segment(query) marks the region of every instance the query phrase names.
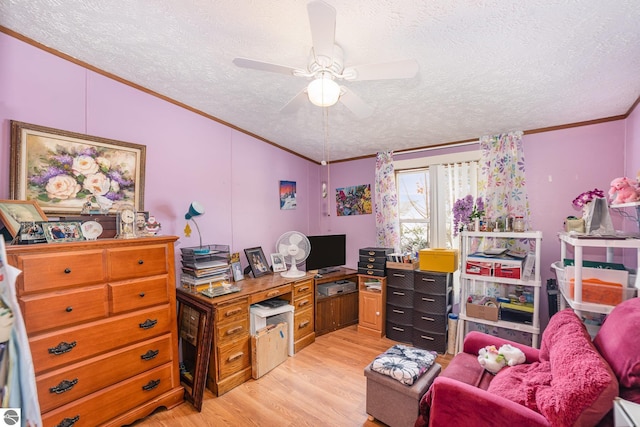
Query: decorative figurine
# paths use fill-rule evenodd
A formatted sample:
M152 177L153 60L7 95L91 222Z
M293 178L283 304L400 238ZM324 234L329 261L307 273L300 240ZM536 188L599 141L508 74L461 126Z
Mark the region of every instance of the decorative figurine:
M146 223L145 229L148 234L152 236L157 234L160 230L161 228L161 224L156 220L154 216L149 216L149 217Z

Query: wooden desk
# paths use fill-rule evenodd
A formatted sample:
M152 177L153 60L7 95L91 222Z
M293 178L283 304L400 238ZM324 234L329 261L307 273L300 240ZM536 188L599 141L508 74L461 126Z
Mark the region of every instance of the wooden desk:
M183 382L188 386L187 397L199 411L201 407L205 385L219 396L251 378L251 364L249 310L249 305L277 297L286 300L294 307L294 352L298 351L315 341L314 314L314 297L313 275L309 274L297 279L285 278L276 273L259 277L245 279L236 283L242 291L212 298L180 288L176 291L179 305L179 322L183 319L186 306L198 312L197 331L190 333L195 339L188 337L182 324L179 325L184 357L189 357L193 365L192 374L193 378L183 377ZM189 340L196 342L190 349Z

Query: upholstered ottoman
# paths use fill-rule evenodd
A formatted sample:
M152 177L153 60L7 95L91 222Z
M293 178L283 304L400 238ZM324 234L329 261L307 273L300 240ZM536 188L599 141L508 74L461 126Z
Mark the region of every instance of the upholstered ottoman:
M392 427L413 427L419 412L419 402L441 370L441 366L435 362L411 385L407 385L392 377L372 370L374 361L365 368L364 372L366 379L366 410L370 420L376 419Z

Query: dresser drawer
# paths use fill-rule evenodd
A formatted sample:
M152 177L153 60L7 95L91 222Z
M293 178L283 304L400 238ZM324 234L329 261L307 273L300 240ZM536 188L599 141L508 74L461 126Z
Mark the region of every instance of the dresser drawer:
M270 289L251 295L249 298L250 305L251 304L264 301L268 299L274 298L284 294L290 293L292 288L290 284L285 285Z
M387 285L396 288L414 290L414 276L413 271L393 269L387 269Z
M412 307L414 300L414 291L410 290L387 287L387 302L394 305L398 306L407 307Z
M248 300L243 298L242 300L236 301L223 305L219 305L214 308L214 313L216 324L224 322L234 321L243 318L248 318L249 309Z
M251 363L250 356L250 344L249 337L247 334L246 338L226 345L218 345L217 347L219 366L219 379L223 379L240 371L245 368L249 367Z
M443 334L447 332L447 324L446 320L447 316L444 314L438 314L426 313L418 311L413 311L413 326L418 329L425 331L435 332Z
M20 303L26 327L30 334L38 333L43 331L107 317L107 294L105 285L91 287L22 297Z
M22 255L17 257L17 267L23 272L18 281L18 286L21 290L20 294L46 291L55 289L90 285L104 282L105 276L102 250L89 250L81 252L62 252L53 254L44 254Z
M413 333L413 345L419 348L438 352L439 353L445 353L446 351L447 335L444 333L435 333L427 331L424 331L414 328Z
M297 341L303 337L313 332L314 332L314 310L312 308L300 311L296 311L294 317L294 341Z
M414 295L414 308L422 312L436 314L444 314L448 312L448 307L451 303L451 298L452 292L446 295L438 295L424 294L416 292Z
M305 281L293 284L293 298L295 299L302 296L311 295L313 294L313 282L309 280L310 281Z
M76 420L74 426L94 426L99 425L133 408L157 397L175 387L175 380L172 375L173 365L169 363L143 373L124 381L105 388L82 399L73 402L43 414L42 418L44 427L49 427L69 425L71 420ZM69 419L65 424L64 419Z
M413 320L413 308L401 307L389 304L387 304L386 309L386 314L387 320L393 322L405 325L411 325Z
M386 266L386 260L383 259L379 262L358 262L357 266L359 270L366 270L370 269L377 270L385 270Z
M175 310L175 307L165 306L92 322L79 326L43 334L29 339L30 346L36 374L82 360L86 358L166 333L175 328L170 310Z
M386 337L392 340L407 343L412 343L413 326L401 324L390 321L387 321L386 326Z
M422 272L415 272L414 289L417 292L428 294L438 294L443 295L447 293L451 283L451 273L436 273L432 272L428 273Z
M216 325L216 341L217 345L219 345L233 340L243 336L248 336L249 332L249 318L243 318L236 321L230 322L226 322L221 325Z
M148 245L150 246L126 248L107 249L107 274L110 281L122 280L124 279L166 274L168 270L167 261L167 249L166 245Z
M171 335L165 335L160 337L72 365L37 377L36 381L41 411L46 412L133 376L172 360Z
M110 313L120 313L169 302L168 285L168 277L165 275L146 279L108 284Z

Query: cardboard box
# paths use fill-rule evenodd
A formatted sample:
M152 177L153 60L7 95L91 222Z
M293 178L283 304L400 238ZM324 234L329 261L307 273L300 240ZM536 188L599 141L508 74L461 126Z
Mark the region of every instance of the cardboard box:
M499 310L497 305L493 306L475 304L466 302L466 312L467 316L477 318L493 321L498 321L498 312Z
M387 261L386 264L387 269L413 270L419 269L418 268L419 264L418 260L413 260L412 262L404 263Z
M488 261L484 260L478 260L468 257L465 266L465 272L468 274L478 275L485 276L493 276L493 262Z
M419 269L424 271L445 272L443 273L454 272L458 269L458 251L453 249L447 249L431 248L429 249L423 249L419 251Z
M521 279L522 275L522 260L503 260L501 259L494 262L493 270L493 274L495 277L499 277L515 279Z
M283 322L273 325L269 325L259 330L251 337L252 349L252 378L258 379L280 364L285 361L288 355L288 324Z

